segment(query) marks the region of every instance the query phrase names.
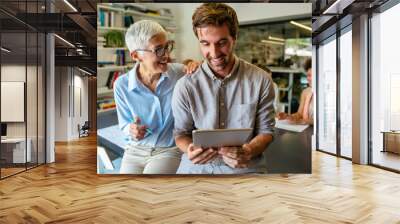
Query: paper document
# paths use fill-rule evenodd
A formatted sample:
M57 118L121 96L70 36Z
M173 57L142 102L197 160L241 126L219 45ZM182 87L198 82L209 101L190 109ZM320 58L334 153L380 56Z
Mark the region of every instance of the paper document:
M103 165L104 165L105 169L110 170L114 170L114 167L110 158L106 151L106 149L102 147L98 146L97 149L97 154L98 158L97 159L102 161Z
M289 120L276 120L275 128L283 129L285 130L297 132L302 132L310 125L306 124L291 124L287 121Z

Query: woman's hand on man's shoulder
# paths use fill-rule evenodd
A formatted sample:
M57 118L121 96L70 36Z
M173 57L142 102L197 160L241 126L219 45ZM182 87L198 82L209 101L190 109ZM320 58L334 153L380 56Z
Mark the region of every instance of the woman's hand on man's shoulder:
M187 75L194 73L198 68L201 64L203 62L199 61L190 60L185 63L184 62L183 72Z

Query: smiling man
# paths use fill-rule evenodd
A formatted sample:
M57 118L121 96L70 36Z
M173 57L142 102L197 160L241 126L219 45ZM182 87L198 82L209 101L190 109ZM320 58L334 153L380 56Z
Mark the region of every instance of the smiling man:
M194 75L184 77L177 82L172 101L172 109L175 120L174 133L176 144L183 152L182 160L177 172L181 174L230 174L260 172L266 172L266 165L262 154L273 139L274 113L273 103L274 99L273 83L271 77L263 70L235 56L234 51L238 30L238 21L235 11L228 5L221 3L205 3L196 9L192 18L193 30L199 42L202 55L206 59ZM228 129L231 128L253 128L253 137L248 143L238 147L204 148L197 147L192 144L192 131L196 129Z

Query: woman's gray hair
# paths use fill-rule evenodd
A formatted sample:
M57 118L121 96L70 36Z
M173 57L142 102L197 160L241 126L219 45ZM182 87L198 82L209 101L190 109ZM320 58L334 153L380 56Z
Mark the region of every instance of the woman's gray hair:
M148 44L150 39L154 36L161 33L167 35L167 33L163 27L158 23L150 20L143 20L136 22L129 27L125 35L125 41L130 53L138 49L144 49L146 48Z

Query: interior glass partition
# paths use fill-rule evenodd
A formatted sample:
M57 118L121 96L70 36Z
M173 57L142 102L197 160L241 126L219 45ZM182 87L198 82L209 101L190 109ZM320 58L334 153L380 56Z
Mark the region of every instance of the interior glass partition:
M1 97L0 102L2 137L0 147L0 178L4 178L36 166L45 163L45 70L45 61L46 57L45 46L46 42L44 33L23 21L29 21L29 15L33 19L38 18L32 15L44 11L45 1L2 1L0 8L0 45L1 49L0 64Z
M38 53L37 76L37 161L38 165L46 163L46 155L45 132L45 128L46 120L45 122L46 112L45 103L46 95L45 97L46 91L46 85L45 81L46 81L45 75L46 57L46 46L45 48L46 43L45 34L43 33L38 33Z
M337 143L336 132L337 134L336 117L336 99L337 95L336 86L336 75L337 77L336 68L336 36L334 35L320 44L318 48L318 71L317 69L318 100L317 104L318 108L318 117L317 121L318 123L317 136L318 136L317 143L318 141L317 149L323 151L336 154Z
M1 177L5 177L26 170L27 166L27 162L31 161L30 141L27 145L26 104L27 76L28 70L27 62L28 54L28 45L27 28L23 23L17 22L15 27L11 27L7 20L13 20L12 15L2 12L1 47L1 104L0 108L1 112L2 133L1 148ZM26 4L22 2L17 6L21 9L25 8Z

